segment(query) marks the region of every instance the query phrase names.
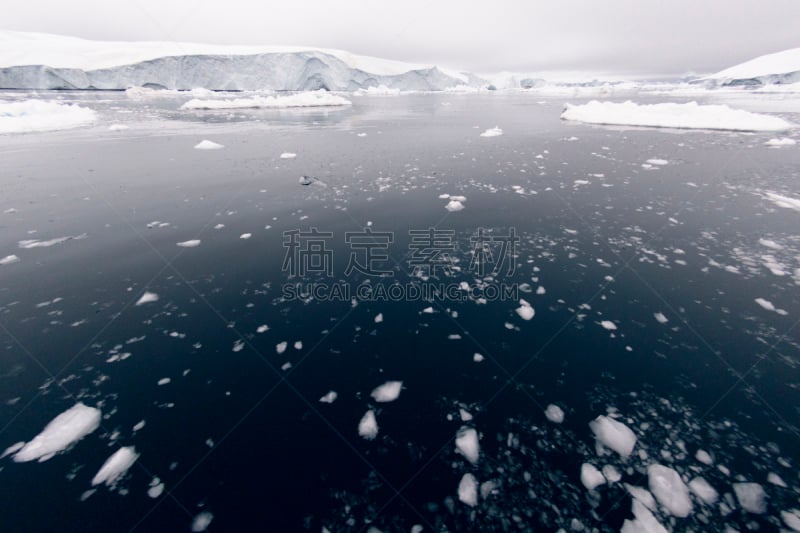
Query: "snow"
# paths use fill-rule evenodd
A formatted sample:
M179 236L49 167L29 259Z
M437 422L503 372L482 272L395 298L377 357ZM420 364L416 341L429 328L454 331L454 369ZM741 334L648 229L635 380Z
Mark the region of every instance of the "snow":
M297 153L285 152L280 154L280 159L292 159L296 158Z
M19 257L13 254L0 258L0 266L3 266L12 264L20 261Z
M800 71L800 48L794 48L775 53L760 56L728 68L707 77L707 79L728 80L742 80L751 79L773 75L790 73Z
M194 146L195 149L202 150L216 150L224 148L224 146L209 140L203 140Z
M602 473L594 466L588 463L583 463L581 467L580 478L582 483L586 488L588 490L593 490L599 486L605 484L606 480Z
M97 118L96 111L74 104L65 104L49 101L30 99L29 100L9 102L0 100L0 134L52 131L68 129L88 125L94 122Z
M689 482L688 486L692 493L705 503L711 505L717 501L718 497L718 492L702 477L696 477Z
M553 404L549 404L545 410L545 415L548 420L554 423L561 424L564 419L564 413L562 409L558 406Z
M530 304L530 303L523 299L520 299L519 302L520 306L515 310L518 315L524 320L528 321L532 319L535 314L535 310Z
M652 464L647 468L649 487L658 502L672 515L681 518L687 517L692 511L693 506L689 494L689 489L674 469L657 464Z
M746 482L741 483L734 483L733 487L737 500L742 508L747 511L754 514L761 514L765 513L767 509L766 498L766 494L762 486L758 483Z
M600 415L589 423L591 431L594 433L596 439L606 447L616 452L624 458L628 457L631 453L636 443L637 439L632 430L622 423L606 416Z
M248 98L224 99L219 100L201 99L192 99L181 106L182 109L201 110L236 109L261 108L276 108L280 109L287 108L346 106L352 105L352 102L343 97L331 94L323 89L284 96L256 96Z
M193 248L198 246L201 244L201 240L197 239L193 239L195 240L189 240L177 243L176 242L177 246L185 248Z
M604 102L594 100L586 104L580 105L565 104L561 119L593 124L639 126L669 128L741 131L784 131L796 126L791 123L778 117L730 108L726 105L701 105L696 102L680 103L639 104L629 101L623 103Z
M459 500L470 507L476 506L478 502L478 482L474 475L470 473L464 474L459 483L458 492Z
M12 459L16 462L26 462L34 460L46 461L58 453L62 452L98 428L101 421L101 411L80 402L57 416L33 439L16 452Z
M375 414L373 410L368 410L361 419L358 425L358 432L360 436L367 440L374 440L378 434L379 428L376 419Z
M213 519L213 514L207 511L203 511L196 515L193 519L191 527L191 531L194 533L198 533L206 531Z
M478 462L480 451L479 441L477 431L472 428L464 426L458 430L455 443L457 452L466 458L470 463L474 464Z
M796 144L796 140L786 137L780 138L773 138L764 143L766 144L764 145L776 147L785 146L791 146Z
M387 382L373 390L371 394L372 398L377 402L381 402L382 403L395 401L399 397L403 383L402 381L387 381Z
M318 402L331 404L332 403L338 398L338 393L334 391L331 390L320 398Z
M797 199L782 195L770 192L765 192L765 197L779 207L800 211L800 199Z
M127 447L122 447L109 457L92 479L91 484L94 486L104 483L111 488L120 480L139 457L132 445Z
M600 325L605 329L611 331L613 331L617 329L617 327L614 322L608 320L604 320L600 322Z
M151 292L146 291L137 301L134 305L139 306L149 303L155 302L159 300L158 294Z
M479 135L482 137L494 137L503 135L503 130L500 128L496 126L496 127L485 130L484 132Z

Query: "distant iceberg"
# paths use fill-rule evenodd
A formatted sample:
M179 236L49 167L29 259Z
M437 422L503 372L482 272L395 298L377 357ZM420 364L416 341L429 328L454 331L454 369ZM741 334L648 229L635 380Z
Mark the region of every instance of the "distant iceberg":
M728 86L736 85L751 86L756 86L774 84L789 84L800 83L800 48L794 48L775 53L764 55L726 69L706 77L701 80Z
M6 31L0 31L0 89L83 89L124 90L133 86L154 89L189 90L200 88L228 91L249 90L302 91L324 89L330 91L352 91L382 87L381 91L437 91L465 84L477 86L486 82L472 75L424 65L417 65L357 55L337 50L288 47L206 45L193 43L137 42L102 42L55 35Z

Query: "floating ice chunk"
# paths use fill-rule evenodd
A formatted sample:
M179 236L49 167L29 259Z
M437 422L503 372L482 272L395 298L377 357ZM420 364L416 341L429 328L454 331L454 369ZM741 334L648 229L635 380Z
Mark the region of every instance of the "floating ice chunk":
M20 261L20 258L16 255L13 254L0 258L0 266L3 266L12 264Z
M203 140L194 146L195 149L202 150L215 150L224 148L224 146L209 140Z
M403 383L402 381L387 381L387 382L373 390L371 394L372 398L377 402L390 402L394 401L399 397Z
M293 345L294 349L297 350L302 350L303 345L302 341L295 341L295 342Z
M14 462L26 462L34 460L46 461L56 454L62 452L98 428L101 420L101 411L80 402L57 416L32 440L20 448L13 457Z
M358 432L360 436L367 440L374 440L378 434L379 428L376 419L375 414L373 410L368 410L361 419L358 425Z
M595 100L583 105L566 104L561 119L596 124L674 128L705 129L739 131L781 131L790 129L795 125L779 117L745 111L731 108L726 105L700 105L695 102L681 103L664 103L641 105L628 101L623 103L605 102Z
M657 321L661 324L665 324L668 322L668 318L662 313L660 312L656 312L658 313L654 313L654 316Z
M155 499L159 497L163 492L165 488L164 482L163 484L158 477L154 477L151 481L149 487L147 491L148 496Z
M561 424L564 419L564 413L562 409L558 406L554 404L549 404L545 410L545 415L548 420L554 423Z
M583 463L581 467L580 477L581 481L587 490L593 490L599 486L606 483L606 480L602 473L594 466L588 463Z
M781 245L772 240L760 238L758 242L763 246L764 246L771 249L778 250L782 250L784 247Z
M711 505L717 501L718 497L718 492L702 477L696 477L689 482L688 486L692 493L705 503Z
M19 248L26 249L45 248L53 246L72 240L80 240L84 239L88 236L85 233L80 235L59 237L43 241L36 239L18 241Z
M649 159L645 162L651 165L663 166L668 164L669 162L668 160L653 158L654 159Z
M479 135L482 137L494 137L498 136L503 135L503 130L500 128L496 126L496 127L485 130L484 132Z
M0 134L7 133L19 133L61 130L83 126L90 124L98 118L96 112L90 109L73 104L65 104L35 99L12 102L0 101Z
M797 199L782 195L770 192L765 192L764 197L779 207L784 208L800 211L800 199Z
M649 509L638 499L632 500L632 512L634 515L634 520L625 520L619 533L670 533L657 520Z
M141 421L134 425L133 427L133 431L136 432L144 428L146 424L145 420L141 420Z
M478 500L478 483L474 475L470 473L465 473L461 479L458 488L458 495L461 502L471 507L477 506Z
M618 421L603 415L601 415L589 423L591 430L599 442L608 448L616 452L624 458L627 458L631 453L636 443L637 439L633 431L624 424Z
M205 532L209 526L213 519L213 514L207 511L203 511L196 515L193 519L191 527L191 532L196 533Z
M656 503L654 498L652 494L646 489L633 485L625 484L624 486L627 491L632 497L640 502L644 505L649 509L654 510L656 507Z
M320 398L318 402L331 404L332 403L338 398L338 393L334 391L331 390Z
M788 488L788 486L784 480L777 474L773 472L769 472L767 476L767 481L772 484L784 488Z
M108 127L109 132L110 131L121 131L129 129L129 126L128 126L124 124L113 124Z
M602 473L609 483L610 484L616 483L622 479L622 474L612 465L605 465L602 469Z
M349 106L353 103L340 96L334 95L324 90L306 92L285 96L257 96L250 98L243 98L219 100L212 100L192 99L182 105L182 109L199 109L203 110L224 109L272 108L313 107L340 106Z
M800 510L796 509L792 509L794 510L781 511L781 517L783 521L791 530L796 532L800 532Z
M535 314L535 310L530 304L530 303L523 299L519 300L520 307L516 308L516 312L522 319L527 321L532 319Z
M283 159L292 159L296 158L297 153L285 152L280 154L280 158Z
M158 380L157 384L160 386L163 386L168 384L172 381L171 380L169 377L165 377Z
M710 465L714 462L710 454L704 450L698 449L694 457L700 462L707 465Z
M473 415L461 407L459 410L459 416L462 422L468 422L472 420L473 419Z
M146 291L137 301L134 305L139 306L149 303L155 302L159 300L158 294Z
M384 318L382 314L383 313L378 313L374 318L374 322L377 323L382 323Z
M608 320L604 320L600 322L600 325L605 329L611 331L617 330L617 327L615 323L611 321Z
M429 314L433 314L434 312L434 310L432 306L431 306L424 308L422 311L422 313Z
M119 480L123 477L139 456L132 445L127 447L123 447L118 450L108 458L95 475L91 482L92 487L103 483L110 487L114 487Z
M773 138L764 143L765 145L775 147L795 145L797 143L794 139L786 137L780 138Z
M269 330L269 326L265 324L258 326L256 330L257 333L263 333Z
M185 248L193 248L198 246L201 244L201 240L197 239L193 239L195 240L189 240L177 243L176 242L177 246Z
M755 298L755 302L765 310L775 312L780 315L785 315L789 314L785 310L776 308L772 302L762 298Z
M8 456L17 452L24 447L26 443L24 441L20 441L10 446L0 455L0 459L4 458Z
M445 209L449 211L450 212L456 212L464 209L465 207L461 201L453 200L451 199L445 207Z
M455 443L456 447L456 451L466 458L469 462L473 464L477 463L479 459L480 449L479 441L477 431L472 428L464 426L458 430Z
M687 517L692 511L692 504L689 495L689 489L674 469L657 464L653 464L647 467L649 486L650 490L657 500L668 512L674 516L682 518Z
M476 362L481 362L484 360L484 356L481 354L476 352L476 353L473 354L473 361Z
M252 237L252 233L242 233L239 238L243 240L246 240L251 238Z
M276 346L276 351L279 355L280 354L284 353L288 346L288 342L284 341L279 343Z
M767 509L766 494L762 486L759 483L746 482L742 483L733 483L734 492L739 503L742 508L747 511L754 514L761 514L765 513Z

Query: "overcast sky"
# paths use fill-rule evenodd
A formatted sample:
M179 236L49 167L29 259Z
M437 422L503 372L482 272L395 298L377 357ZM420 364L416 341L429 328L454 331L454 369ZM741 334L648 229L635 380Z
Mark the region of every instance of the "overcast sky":
M279 2L268 0L3 0L0 28L66 34L92 39L115 40L163 40L234 44L282 44L336 48L367 55L460 68L477 72L556 70L585 70L631 74L679 74L715 71L762 54L800 46L800 0L459 0L283 0Z

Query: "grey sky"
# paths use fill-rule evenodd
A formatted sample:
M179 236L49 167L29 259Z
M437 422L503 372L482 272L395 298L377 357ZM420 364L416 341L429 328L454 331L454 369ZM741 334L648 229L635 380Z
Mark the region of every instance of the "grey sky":
M65 34L103 40L172 40L230 44L283 44L338 48L357 53L413 62L434 63L478 72L554 70L586 70L632 74L677 74L715 71L762 54L800 46L800 0L497 0L493 1L457 0L281 0L129 0L123 1L95 0L5 0L0 19L0 28Z

